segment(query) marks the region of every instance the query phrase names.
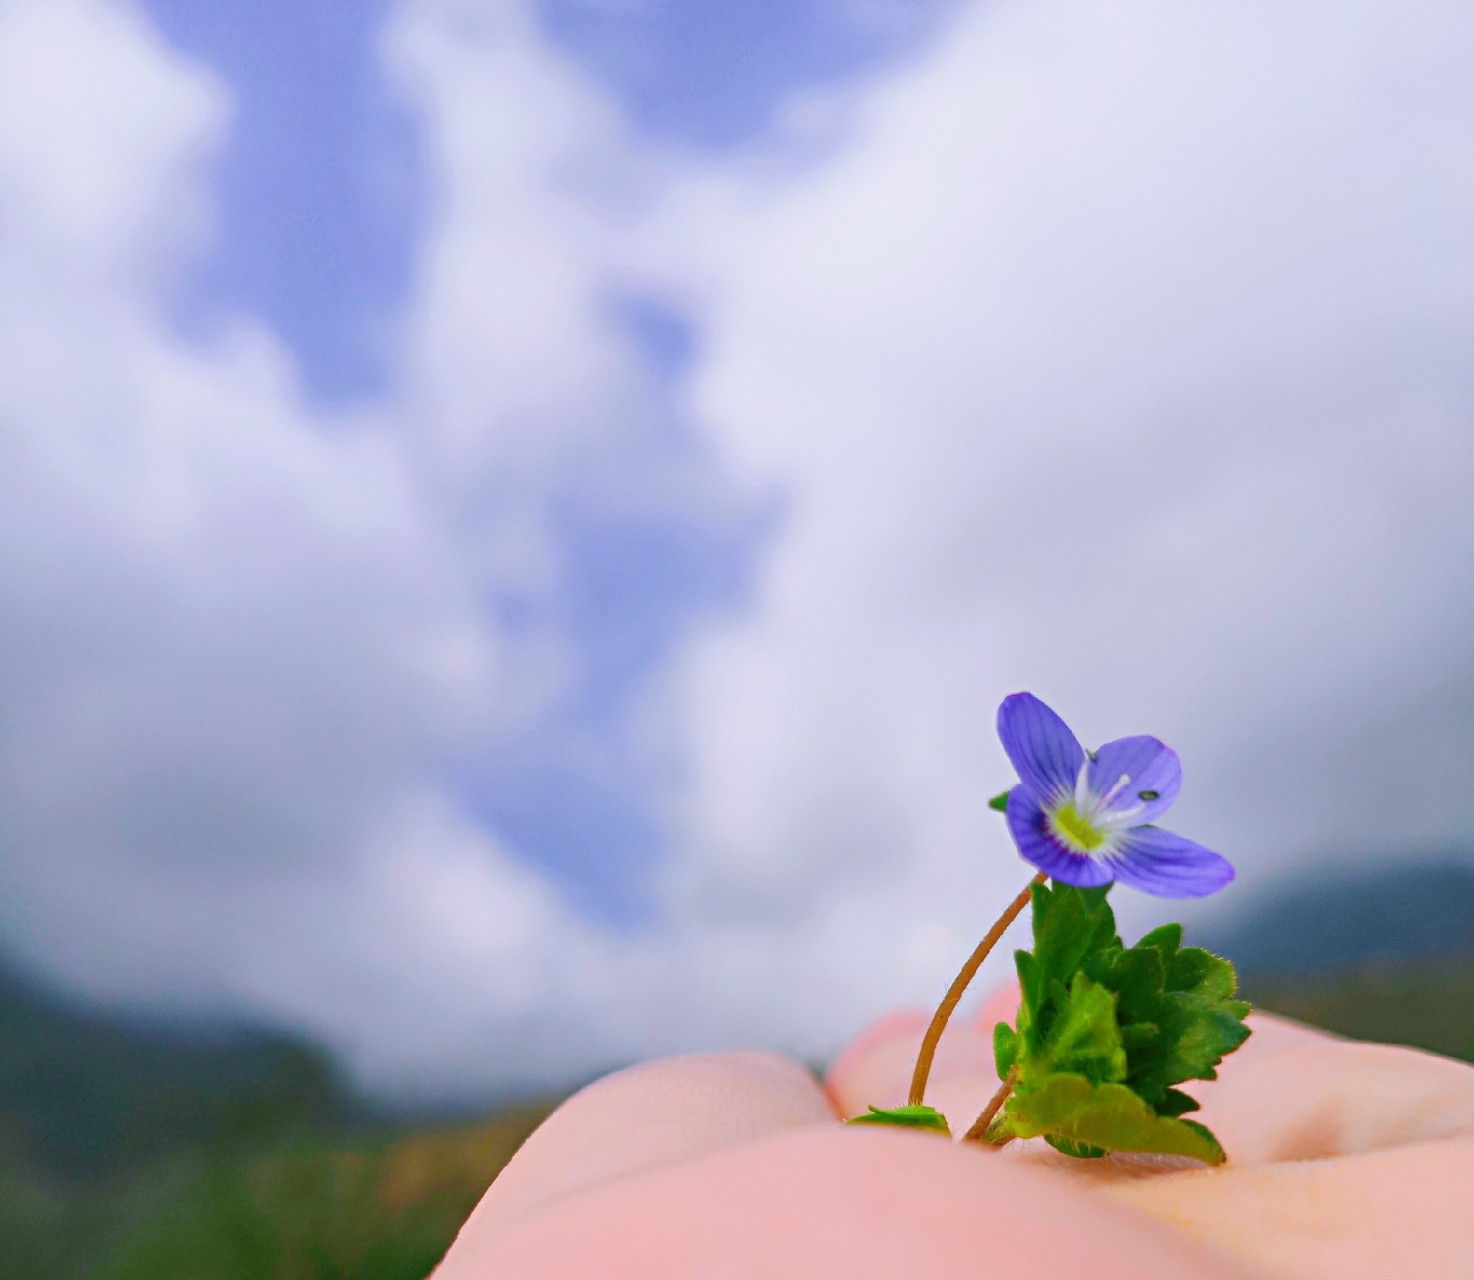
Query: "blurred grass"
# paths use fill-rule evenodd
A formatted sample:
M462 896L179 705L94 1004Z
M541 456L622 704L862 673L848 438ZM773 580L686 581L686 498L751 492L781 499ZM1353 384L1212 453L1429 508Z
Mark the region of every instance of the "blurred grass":
M0 1166L0 1272L9 1280L336 1280L421 1280L432 1269L489 1183L549 1108L536 1106L507 1111L485 1121L353 1142L294 1139L254 1154L182 1156L101 1186L49 1190L14 1166Z
M157 1218L122 1244L113 1258L94 1272L97 1280L157 1280L161 1277L209 1276L214 1280L331 1280L342 1276L378 1280L422 1280L434 1266L489 1183L545 1112L515 1112L478 1125L418 1133L386 1145L346 1148L306 1143L235 1164L218 1164L199 1174Z

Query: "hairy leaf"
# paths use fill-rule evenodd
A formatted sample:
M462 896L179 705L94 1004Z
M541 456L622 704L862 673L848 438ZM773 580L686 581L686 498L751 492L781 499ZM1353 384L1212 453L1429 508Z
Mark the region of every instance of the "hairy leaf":
M1250 1006L1234 998L1236 979L1230 963L1198 948L1183 948L1181 925L1161 925L1128 949L1119 938L1106 896L1110 886L1086 891L1057 883L1033 888L1034 950L1016 953L1022 1001L1014 1030L1001 1023L994 1035L1000 1077L1016 1072L1015 1093L996 1123L997 1131L1022 1136L1046 1135L1061 1152L1088 1158L1106 1150L1159 1151L1221 1161L1223 1152L1206 1128L1179 1118L1198 1104L1174 1086L1190 1079L1213 1079L1222 1057L1240 1045L1249 1034L1242 1021Z
M1018 1051L1019 1036L1008 1023L999 1021L994 1028L994 1054L997 1073L1000 1080L1005 1079L1014 1066Z
M948 1124L943 1114L928 1105L908 1105L887 1110L870 1106L868 1113L849 1118L849 1124L864 1124L887 1125L935 1131L950 1135Z
M1208 1130L1195 1123L1157 1114L1138 1094L1122 1083L1095 1083L1083 1076L1058 1072L1015 1090L1005 1109L1009 1130L1019 1137L1047 1135L1057 1139L1057 1148L1077 1155L1061 1143L1114 1151L1177 1154L1216 1164L1224 1160L1222 1149Z

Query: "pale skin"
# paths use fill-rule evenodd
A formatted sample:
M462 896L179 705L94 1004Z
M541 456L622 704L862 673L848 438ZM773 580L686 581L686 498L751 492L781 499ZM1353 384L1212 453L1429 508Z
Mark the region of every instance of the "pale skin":
M1035 1140L996 1151L922 1132L840 1125L839 1117L904 1102L926 1015L888 1017L858 1038L820 1082L796 1062L764 1053L699 1055L652 1061L606 1077L573 1096L533 1136L483 1197L434 1280L876 1280L1054 1276L1219 1278L1474 1277L1474 1067L1414 1051L1347 1041L1263 1015L1250 1018L1255 1035L1222 1066L1220 1080L1192 1088L1230 1158L1221 1169L1127 1157L1070 1161ZM963 1132L996 1088L990 1033L994 1021L1012 1015L1016 994L1005 990L988 1001L975 1023L955 1022L944 1037L926 1096Z

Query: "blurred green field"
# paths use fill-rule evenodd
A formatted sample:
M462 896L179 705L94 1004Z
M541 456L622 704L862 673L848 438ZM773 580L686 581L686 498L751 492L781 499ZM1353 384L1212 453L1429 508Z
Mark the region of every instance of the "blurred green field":
M212 1280L420 1280L430 1271L487 1185L546 1112L546 1106L514 1110L480 1122L349 1142L295 1139L255 1152L183 1154L104 1184L51 1188L25 1169L0 1166L0 1235L6 1280L162 1280L208 1277Z

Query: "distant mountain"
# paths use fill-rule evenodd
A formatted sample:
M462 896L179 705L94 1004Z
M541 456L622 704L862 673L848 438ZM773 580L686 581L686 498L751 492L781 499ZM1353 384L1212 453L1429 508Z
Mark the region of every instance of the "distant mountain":
M326 1055L307 1041L274 1030L244 1026L227 1028L126 1019L81 1005L26 978L16 968L0 966L0 1149L26 1164L62 1177L116 1173L178 1150L214 1146L228 1149L292 1133L339 1127L362 1109Z
M1389 961L1413 961L1474 954L1474 855L1339 871L1292 881L1246 905L1236 916L1202 927L1202 944L1230 958L1249 982L1284 978L1381 965Z

